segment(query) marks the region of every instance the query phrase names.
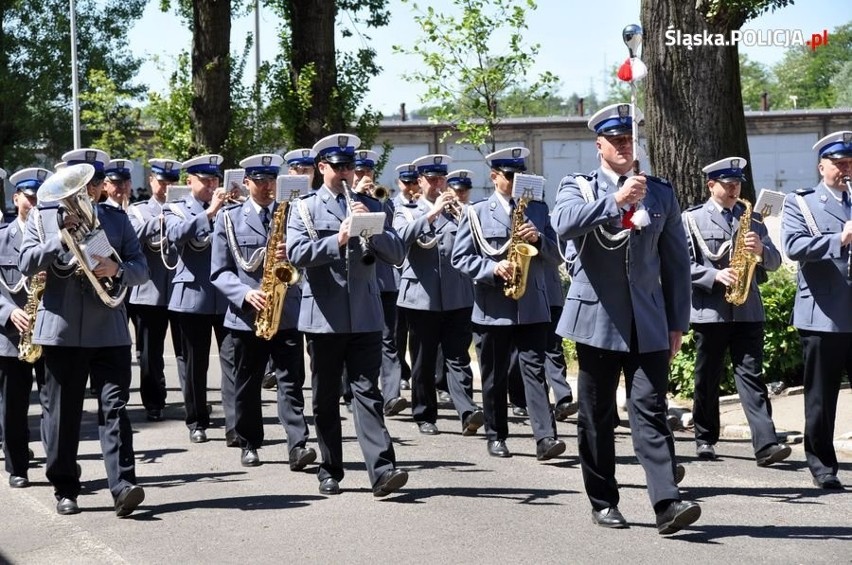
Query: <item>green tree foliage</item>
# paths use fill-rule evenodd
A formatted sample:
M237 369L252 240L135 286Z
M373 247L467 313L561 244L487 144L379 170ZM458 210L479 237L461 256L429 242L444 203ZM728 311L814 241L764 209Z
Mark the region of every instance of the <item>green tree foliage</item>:
M771 101L771 109L789 109L793 107L793 99L798 108L838 108L838 93L844 86L837 79L844 67L852 58L852 22L839 26L829 33L828 44L815 49L805 46L788 48L783 60L773 67L778 87L775 99Z
M777 80L774 75L765 65L749 59L747 55L740 54L739 59L742 97L744 109L756 111L762 109L762 97L764 93L768 94L770 100L775 100L778 96L778 87Z
M524 44L527 11L537 9L534 0L515 2L508 0L453 0L454 14L447 10L412 3L414 18L423 30L423 37L409 46L395 46L394 51L421 56L424 69L412 72L412 78L428 87L421 101L433 107L431 119L451 123L459 134L458 142L492 150L496 147L494 128L506 114L500 106L501 99L518 100L519 95L531 102L545 100L558 81L552 73L543 73L531 84L524 86L528 70L539 50L539 46Z
M140 158L146 154L139 137L141 111L131 105L132 97L125 92L121 92L109 78L105 71L93 68L89 73L87 82L90 88L80 94L81 110L81 122L86 124L87 130L88 145L104 150L114 158Z
M8 171L34 164L50 165L73 144L72 117L69 2L65 0L29 0L0 2L0 84L4 85L0 91L0 162ZM109 82L117 99L124 101L139 96L144 89L131 83L142 62L129 52L125 31L142 13L147 0L76 0L80 93L92 91L89 77L103 78ZM92 141L87 130L92 126L83 120L83 143ZM102 116L97 116L98 124L110 123ZM90 74L93 69L103 74Z
M188 157L192 144L192 131L188 119L192 96L192 91L189 55L185 50L178 56L168 82L168 90L166 95L150 91L144 118L145 122L154 133L152 141L152 152L154 156L182 160Z
M376 51L369 46L369 31L386 26L389 20L386 0L339 0L317 7L315 3L302 0L267 0L266 4L282 19L278 31L280 55L262 68L261 79L264 99L268 101L260 119L269 134L273 133L280 142L292 147L309 146L323 136L336 131L354 130L365 145L370 145L377 135L381 114L368 107L359 113L358 107L369 87L370 79L382 71L376 61ZM351 52L339 51L335 45L335 29L344 37L358 36L362 46Z

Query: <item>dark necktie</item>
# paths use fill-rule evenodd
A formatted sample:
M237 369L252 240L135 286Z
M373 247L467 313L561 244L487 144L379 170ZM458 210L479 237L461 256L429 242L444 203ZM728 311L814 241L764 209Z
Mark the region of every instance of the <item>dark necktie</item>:
M210 204L209 202L203 202L202 205L203 209L206 210L209 208Z
M344 216L347 214L347 210L348 208L345 195L341 193L337 195L336 199Z
M726 221L729 226L732 226L734 218L732 210L727 208L723 208L722 210L722 214Z
M268 232L269 228L270 220L270 215L269 211L267 207L262 207L259 212L260 219L265 231Z
M843 191L841 201L846 212L848 217L850 210L850 199L848 191Z
M510 216L513 216L516 209L516 203L514 199L515 198L510 198L509 203L510 212Z

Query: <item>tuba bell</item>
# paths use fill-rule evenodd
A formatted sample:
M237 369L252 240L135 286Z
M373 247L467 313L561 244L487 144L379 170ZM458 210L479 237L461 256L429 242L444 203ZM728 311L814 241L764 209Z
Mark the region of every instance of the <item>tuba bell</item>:
M88 183L95 174L94 166L85 163L65 167L44 182L37 192L39 201L44 203L55 202L59 204L59 235L73 256L71 264L76 263L78 272L86 276L101 301L110 308L114 308L123 303L127 288L114 278L99 278L93 271L98 262L92 255L108 256L120 264L122 259L108 241L106 234L100 226L93 204L86 189ZM70 214L74 215L81 221L75 228L62 227L64 217Z

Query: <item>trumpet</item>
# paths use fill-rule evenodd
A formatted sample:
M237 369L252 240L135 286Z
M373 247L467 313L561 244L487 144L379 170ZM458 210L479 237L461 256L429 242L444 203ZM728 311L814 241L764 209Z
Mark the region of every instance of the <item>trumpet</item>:
M390 194L388 188L382 185L376 185L372 191L372 196L380 201L385 202L389 198Z
M362 254L361 259L362 263L366 265L371 265L375 263L376 259L375 255L369 243L369 239L363 236L359 236L359 242ZM344 192L349 210L350 216L354 213L354 201L353 194L345 180L341 180L341 184ZM349 248L347 244L347 250Z
M459 202L455 196L453 196L452 199L447 201L444 206L444 210L455 218L457 222L461 221L463 210L462 204Z

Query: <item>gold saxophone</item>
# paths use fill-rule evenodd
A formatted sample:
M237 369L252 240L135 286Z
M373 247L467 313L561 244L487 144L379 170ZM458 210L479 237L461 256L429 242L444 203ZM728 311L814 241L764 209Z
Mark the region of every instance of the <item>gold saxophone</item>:
M27 329L21 333L18 349L18 358L22 361L30 363L34 363L42 356L42 346L32 342L33 332L35 327L37 308L45 289L46 283L46 272L38 272L30 281L28 297L25 305L24 310L28 317Z
M513 266L511 279L504 284L504 295L517 301L525 294L530 262L531 258L538 254L538 250L520 237L518 233L525 222L525 211L529 198L525 196L520 198L512 217L512 235L507 259Z
M725 298L730 304L741 305L745 303L748 297L756 265L762 261L761 256L746 250L745 243L746 234L750 231L752 212L752 204L744 199L736 199L746 207L740 218L737 236L733 246L729 267L736 275L736 282L726 288Z
M297 283L300 278L299 272L290 262L282 260L276 260L275 255L278 244L284 240L285 235L287 211L290 203L285 200L278 207L273 215L270 224L269 238L267 244L260 289L266 295L266 306L257 313L255 321L255 334L262 339L269 340L277 333L284 308L285 296L289 287ZM299 192L294 191L291 202Z

